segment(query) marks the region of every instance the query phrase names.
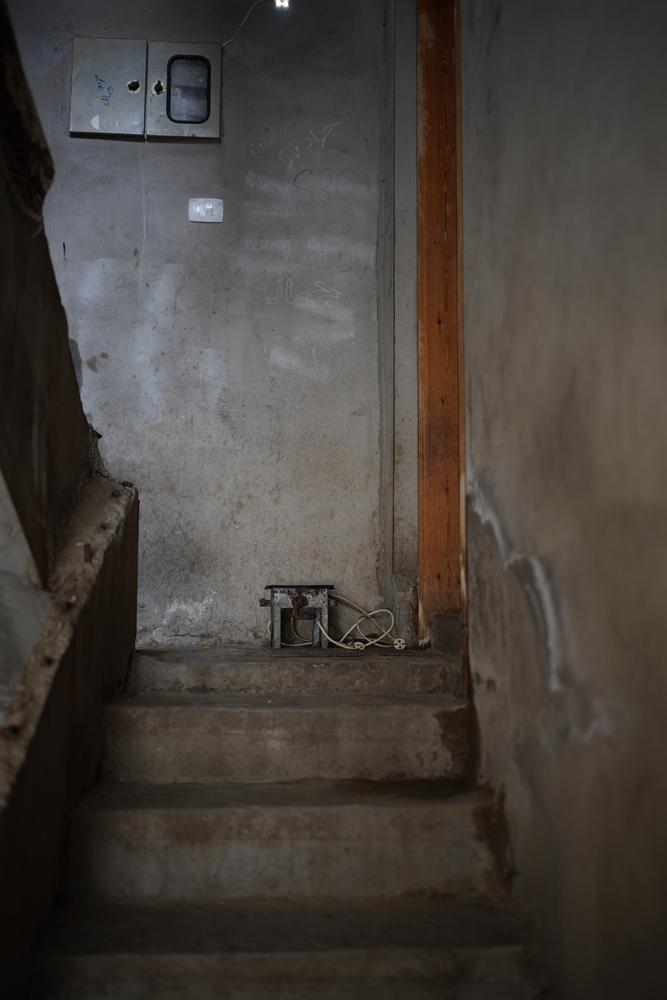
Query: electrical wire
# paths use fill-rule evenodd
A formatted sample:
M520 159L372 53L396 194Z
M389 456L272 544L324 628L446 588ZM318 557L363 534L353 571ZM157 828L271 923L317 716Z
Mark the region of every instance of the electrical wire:
M357 652L375 646L382 648L392 648L398 651L403 651L406 647L405 640L394 633L395 617L390 609L384 608L369 612L347 598L332 592L329 595L330 599L359 613L359 617L343 634L338 640L332 637L317 618L313 623L332 646L346 650ZM387 627L381 630L379 635L371 636L366 633L362 626L365 621L376 623L377 616L388 615L389 623ZM295 639L303 639L290 618L290 626ZM285 647L312 645L308 642L282 643Z
M346 631L343 641L349 635L356 630L365 645L376 645L386 648L394 648L402 651L406 646L405 640L394 634L395 616L388 608L379 609L372 612L368 612L353 601L338 594L332 593L329 595L333 600L358 612L361 617ZM390 624L379 636L370 637L362 630L361 625L364 620L375 621L378 615L389 615Z
M292 619L290 618L289 620L291 632L295 638L299 640L294 642L285 642L281 640L281 646L283 647L290 648L312 646L312 641L300 641L304 639L298 632ZM266 626L266 631L268 636L271 637L272 633L272 622L270 618Z
M266 2L266 0L256 0L251 5L234 33L227 41L222 44L223 49L230 45L238 36L242 30L255 8L261 3Z
M388 643L383 641L392 635L394 620L393 615L385 609L380 609L377 611L364 615L353 624L341 638L341 641L345 641L355 630L359 635L361 641L367 645L376 645L386 647L393 646L393 641ZM366 620L371 621L375 621L376 615L389 613L391 617L391 624L380 635L370 636L362 630L361 623Z
M289 620L290 628L293 636L296 641L285 645L299 647L312 646L312 642L303 639L303 637L298 631L295 620L290 616Z

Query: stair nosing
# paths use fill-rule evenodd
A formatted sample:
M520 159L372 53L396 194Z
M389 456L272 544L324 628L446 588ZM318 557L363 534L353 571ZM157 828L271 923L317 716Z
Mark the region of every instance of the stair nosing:
M171 691L154 690L141 692L107 702L105 707L115 710L126 708L150 708L188 707L205 709L256 710L285 708L295 710L372 709L413 709L457 711L468 708L471 703L466 699L446 694L433 693L383 694L311 694L307 695L287 694L247 694L189 691L185 690Z
M212 926L225 931L227 938L245 938L246 944L239 947L238 953L265 955L383 950L387 947L428 952L497 947L531 947L536 943L534 927L522 910L509 903L472 903L444 897L425 899L397 898L366 903L358 901L319 900L308 903L250 898L229 903L166 903L71 901L60 907L56 926L41 937L40 955L95 956L119 954L170 956L181 955L204 956L225 954L226 948L187 948L166 952L157 949L174 937L180 942L179 927L201 927L210 935ZM93 929L110 927L118 947L103 934L104 947L79 950L79 936L73 939L74 948L44 948L45 943L67 940L68 929L83 926ZM123 940L128 928L138 924L147 927L147 944L126 949ZM300 947L275 947L275 943L289 942L301 922L306 927L311 940L300 941ZM350 937L350 925L356 921L361 928L361 944L345 944L345 939ZM381 936L374 937L383 925L393 936L393 943L388 947ZM422 926L422 943L417 943L413 923L416 919ZM262 947L257 947L257 926L265 935ZM423 943L423 934L432 938L428 944ZM321 922L317 929L311 925L313 921ZM254 921L255 941L251 935Z
M105 778L97 783L75 809L75 814L146 811L162 813L188 811L194 812L254 809L291 809L299 810L353 808L366 809L422 809L426 808L453 809L484 809L490 801L487 790L444 779L422 779L403 781L316 780L251 782L188 782L154 783L142 781L116 781Z

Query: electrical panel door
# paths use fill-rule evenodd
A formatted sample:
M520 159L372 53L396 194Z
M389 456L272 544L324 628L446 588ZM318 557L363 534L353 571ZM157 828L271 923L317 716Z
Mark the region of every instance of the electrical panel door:
M146 105L146 133L147 137L204 138L214 139L220 137L221 83L221 49L220 45L204 44L148 42L148 57Z
M94 135L143 136L145 129L145 105L147 44L144 40L73 38L73 52L70 119L70 133L77 135Z

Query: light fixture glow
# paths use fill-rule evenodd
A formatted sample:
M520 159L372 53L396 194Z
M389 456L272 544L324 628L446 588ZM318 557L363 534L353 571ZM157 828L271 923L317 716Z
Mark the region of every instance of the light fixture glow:
M289 6L289 0L275 0L275 4L277 8L288 8Z

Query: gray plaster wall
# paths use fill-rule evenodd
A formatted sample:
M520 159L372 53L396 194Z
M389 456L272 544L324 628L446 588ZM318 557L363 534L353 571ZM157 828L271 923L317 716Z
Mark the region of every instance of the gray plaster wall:
M667 7L649 0L560 0L552 2L471 0L463 11L464 257L470 604L470 659L479 719L482 775L503 790L520 881L540 921L563 995L574 998L658 998L667 988L663 951L667 920L667 783L665 778L667 531L667 279L667 131L665 123Z
M209 639L253 642L264 636L266 613L257 608L264 584L277 580L323 580L364 605L377 605L387 573L380 567L381 441L377 257L384 107L385 3L381 0L293 0L288 14L261 3L223 59L223 140L219 143L142 142L68 137L70 53L72 35L222 42L231 35L249 5L245 1L193 0L189 3L84 0L12 0L10 7L23 59L56 167L56 178L46 204L46 229L67 316L85 409L92 423L104 432L100 450L111 475L138 483L142 498L139 626L140 643L186 643ZM206 226L187 223L187 200L195 195L224 198L225 223Z
M401 633L416 642L415 626L417 602L416 587L418 571L418 378L417 213L416 203L417 181L417 29L415 0L397 0L395 6L394 93L394 126L393 169L394 177L393 280L394 335L393 408L393 578L395 605Z

